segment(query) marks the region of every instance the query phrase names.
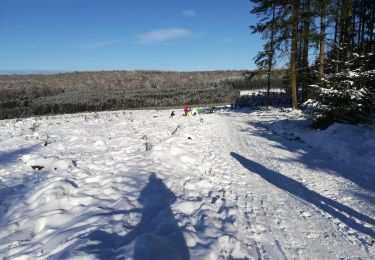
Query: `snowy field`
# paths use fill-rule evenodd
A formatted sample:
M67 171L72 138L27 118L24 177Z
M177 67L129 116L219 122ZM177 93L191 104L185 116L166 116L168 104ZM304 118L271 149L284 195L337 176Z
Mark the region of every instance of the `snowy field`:
M261 95L265 95L263 94L267 93L267 89L255 89L251 90L244 90L240 91L240 96L246 96ZM269 90L271 91L269 92L274 93L286 93L285 89L279 89L273 88Z
M375 259L375 130L373 126L349 126L336 124L324 131L318 132L308 129L306 121L298 111L275 109L268 111L224 110L193 117L183 117L180 110L171 119L169 111L124 111L80 114L0 121L0 259L114 259L327 259Z

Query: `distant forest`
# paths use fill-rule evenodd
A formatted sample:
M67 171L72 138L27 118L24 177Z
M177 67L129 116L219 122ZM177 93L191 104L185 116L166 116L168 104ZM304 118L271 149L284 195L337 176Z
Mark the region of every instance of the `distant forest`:
M141 108L159 108L175 106L192 105L227 104L234 102L239 96L239 91L243 89L262 88L266 87L267 80L261 73L256 75L246 71L181 72L141 71L108 71L104 72L84 72L64 73L52 75L0 75L0 119L7 119L12 118L61 113L73 113L87 111L115 110ZM283 84L281 77L275 77L272 86L282 88Z

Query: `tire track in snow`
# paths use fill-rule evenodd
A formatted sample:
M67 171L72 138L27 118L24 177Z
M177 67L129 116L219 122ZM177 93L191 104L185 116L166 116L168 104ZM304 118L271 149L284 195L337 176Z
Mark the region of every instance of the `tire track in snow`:
M229 156L229 152L227 148L228 142L228 129L225 123L206 130L209 134L209 145L203 146L209 149L205 153L209 154L207 166L208 170L207 172L216 186L223 186L225 190L225 199L228 204L236 209L236 225L238 228L238 232L237 237L242 245L247 248L248 255L256 259L264 259L266 256L262 245L256 240L254 236L249 234L255 234L254 227L248 223L248 219L245 213L241 212L247 207L251 207L250 211L254 211L253 206L246 203L243 197L243 193L247 197L246 180L246 174L243 173L238 176L239 171L233 171L233 165L228 163L227 157Z
M359 256L369 257L366 253L356 245L353 245L339 229L330 220L325 217L326 213L321 211L298 198L271 185L263 180L257 175L251 174L252 178L257 180L257 184L266 183L263 188L267 193L266 204L259 207L266 212L264 218L273 219L272 213L278 208L282 208L281 214L286 216L282 219L290 226L286 229L282 229L287 239L279 239L279 235L276 231L280 229L280 224L274 223L270 227L268 231L275 235L275 239L285 247L292 248L296 248L299 257L305 257L309 255L317 255L319 251L323 257L325 255L352 257L354 252L359 253ZM232 139L232 147L239 150L240 154L249 159L256 160L261 164L270 169L278 169L280 164L274 165L273 160L279 156L274 153L278 151L272 148L274 144L270 141L257 135L254 131L260 131L243 123L243 118L236 122L233 132L238 135ZM293 164L293 168L287 170L292 172L292 176L297 176L302 174L297 164ZM261 120L259 116L253 116L247 115L251 121ZM290 244L289 241L303 241L300 245ZM284 173L289 164L285 163L281 169ZM282 201L286 201L292 205L287 207ZM291 229L291 219L294 223L295 227ZM246 133L240 131L246 127ZM232 120L237 117L233 114ZM304 232L304 230L312 230L308 232ZM310 239L316 242L311 243ZM271 211L266 209L271 207Z

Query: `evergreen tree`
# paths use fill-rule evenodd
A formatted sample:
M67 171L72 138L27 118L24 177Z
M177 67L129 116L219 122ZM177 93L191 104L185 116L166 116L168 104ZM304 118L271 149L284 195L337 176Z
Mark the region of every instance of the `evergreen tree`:
M251 11L252 13L257 14L264 13L267 9L271 14L271 20L262 20L263 23L259 23L255 26L251 26L253 33L259 32L265 34L266 42L264 46L264 51L259 53L256 59L256 64L261 68L268 66L267 71L267 98L266 103L268 108L270 102L269 99L270 97L271 79L272 68L274 63L274 59L275 49L279 46L275 42L276 18L276 1L270 1L273 3L267 3L264 1L257 1L258 6Z
M366 69L374 54L372 53L363 56L353 53L353 60L343 62L341 71L324 74L318 83L314 86L316 93L315 98L309 100L306 104L314 110L316 122L315 125L318 128L325 128L333 122L338 122L354 124L363 123L367 121L371 113L372 105L372 100L374 96L375 71Z
M287 49L290 55L289 72L293 108L297 107L297 85L302 88L302 100L310 99L309 104L315 104L317 121L331 123L335 121L339 122L356 123L365 122L375 105L372 101L375 96L374 78L375 62L375 41L374 37L375 19L375 0L304 0L300 1L292 0L275 0L259 1L253 0L254 7L251 12L257 15L260 19L256 25L251 27L254 33L261 33L266 40L263 51L259 53L255 60L259 68L264 68L268 65L268 75L271 75L277 52L281 53ZM315 47L319 48L319 54L315 58L315 64L309 65L309 50ZM306 91L307 84L315 79L316 83L313 87L314 91ZM312 76L310 72L316 70L316 77Z
M251 26L252 33L261 33L266 41L263 47L263 51L259 52L255 59L255 62L259 69L263 69L268 68L268 75L271 76L271 68L275 61L276 53L281 51L285 48L289 48L288 41L295 39L294 51L291 50L291 66L290 70L291 80L292 106L297 108L297 31L299 11L298 9L299 5L299 1L295 0L290 1L276 0L269 0L265 1L257 0L251 0L254 6L250 13L255 14L260 18L259 22L255 25ZM294 32L294 37L290 37L292 32Z

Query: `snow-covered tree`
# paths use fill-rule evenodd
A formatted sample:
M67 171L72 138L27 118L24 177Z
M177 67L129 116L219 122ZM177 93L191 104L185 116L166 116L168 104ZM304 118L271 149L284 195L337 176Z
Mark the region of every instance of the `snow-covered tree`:
M316 121L316 127L322 128L326 127L333 122L338 122L355 124L359 123L366 122L371 112L374 93L375 73L375 69L369 69L368 63L372 60L374 53L371 53L361 56L354 52L352 60L346 62L342 62L340 71L324 74L316 85L312 85L315 91L314 97L308 100L305 104L313 110ZM339 61L331 61L331 63L336 63Z

